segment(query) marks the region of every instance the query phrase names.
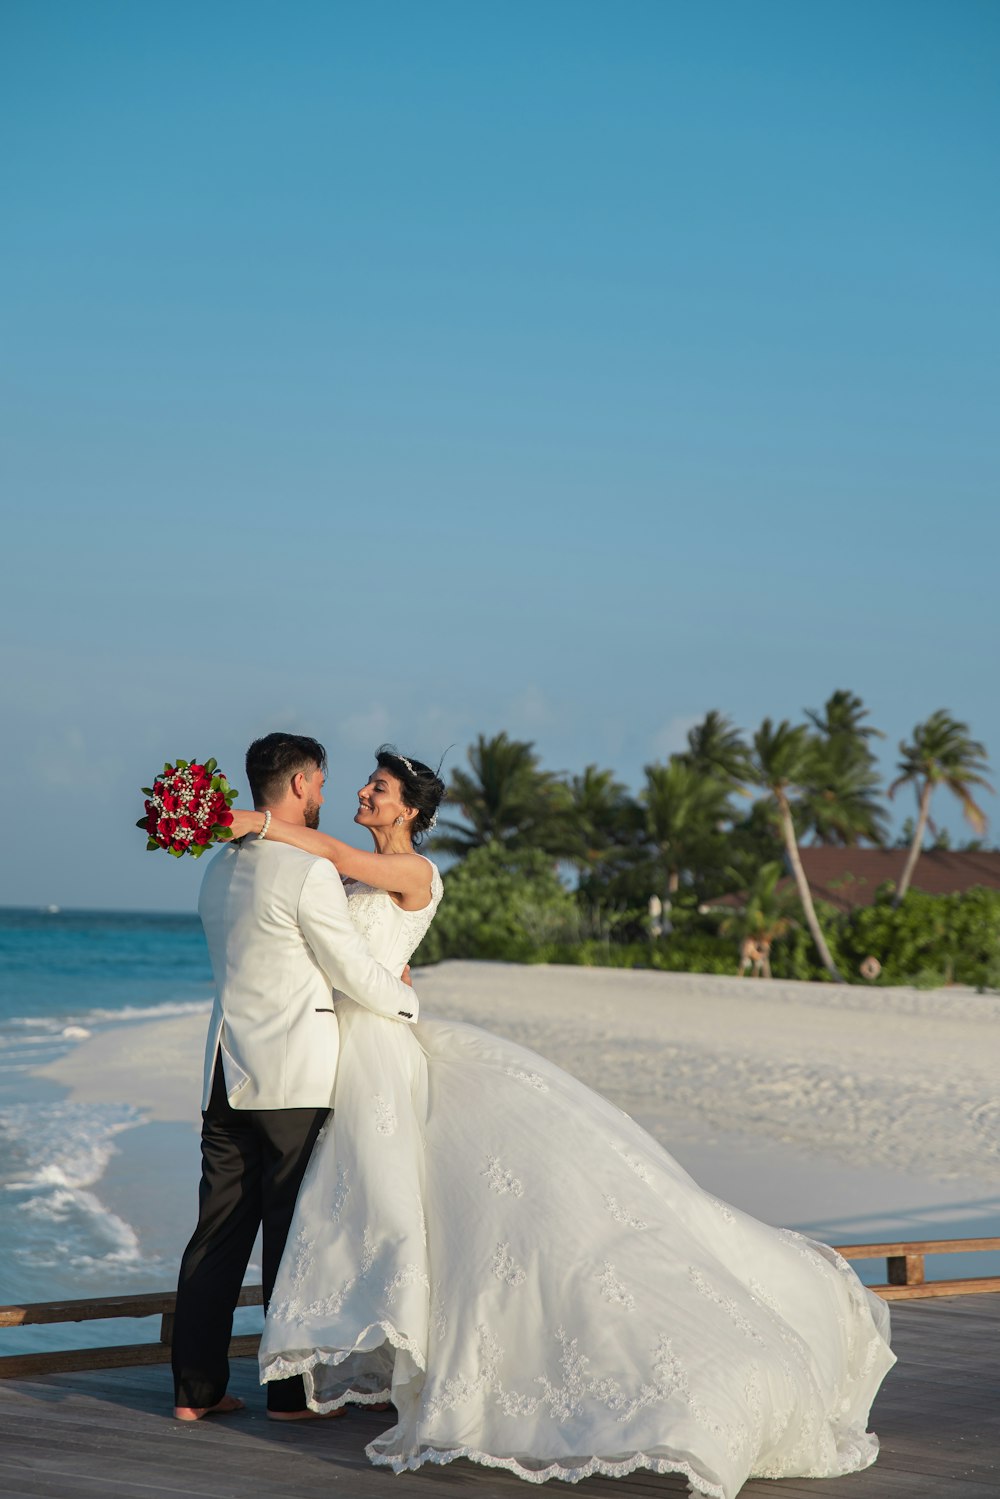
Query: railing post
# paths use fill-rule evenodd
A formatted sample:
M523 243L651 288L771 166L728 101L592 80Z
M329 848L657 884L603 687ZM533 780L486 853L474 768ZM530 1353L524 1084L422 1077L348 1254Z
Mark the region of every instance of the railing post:
M887 1257L887 1280L889 1285L901 1286L922 1285L925 1281L924 1253L908 1253L903 1255Z
M167 1312L162 1315L161 1319L160 1338L160 1342L168 1347L172 1346L172 1342L175 1318L174 1312Z

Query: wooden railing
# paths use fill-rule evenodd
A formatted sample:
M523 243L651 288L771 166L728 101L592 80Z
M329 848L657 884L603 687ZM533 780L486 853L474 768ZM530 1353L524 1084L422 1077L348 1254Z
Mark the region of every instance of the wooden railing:
M119 1318L140 1318L159 1315L161 1319L159 1341L153 1342L0 1356L0 1378L24 1377L39 1374L170 1362L175 1293L167 1292L131 1296L0 1306L0 1328L31 1325L68 1323ZM1000 1292L1000 1276L971 1277L925 1281L925 1255L1000 1251L1000 1238L971 1239L839 1245L836 1251L848 1260L886 1258L887 1283L870 1287L885 1299L909 1299ZM230 1343L230 1356L255 1356L260 1340L257 1334L235 1336ZM240 1293L239 1307L262 1305L261 1286L245 1286Z
M869 1287L887 1300L919 1298L1000 1292L1000 1276L971 1277L925 1281L925 1255L992 1252L1000 1251L1000 1237L975 1239L875 1243L869 1244L837 1246L837 1252L849 1260L885 1258L887 1263L887 1283Z
M128 1296L25 1304L21 1306L0 1306L0 1328L29 1325L70 1323L119 1318L141 1318L159 1315L161 1319L159 1341L0 1356L0 1378L24 1377L35 1374L170 1363L176 1293L166 1292ZM231 1357L256 1355L260 1340L258 1333L232 1337L229 1350ZM242 1287L237 1305L242 1307L262 1305L261 1286Z

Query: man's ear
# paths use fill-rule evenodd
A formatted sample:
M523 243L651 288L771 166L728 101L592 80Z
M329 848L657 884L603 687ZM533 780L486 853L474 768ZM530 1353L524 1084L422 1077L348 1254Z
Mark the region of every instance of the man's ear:
M304 772L296 772L291 779L290 786L293 795L301 800L305 793L305 784L306 778Z

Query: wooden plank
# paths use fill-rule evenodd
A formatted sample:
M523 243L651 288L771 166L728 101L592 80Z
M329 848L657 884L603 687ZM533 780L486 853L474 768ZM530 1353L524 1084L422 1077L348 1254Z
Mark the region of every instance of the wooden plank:
M976 1278L965 1278L909 1284L872 1286L867 1287L886 1300L892 1301L1000 1293L1000 1276Z
M109 1319L125 1317L138 1318L174 1312L176 1298L175 1291L122 1296L0 1306L0 1327ZM262 1305L262 1287L257 1286L242 1286L236 1305L240 1307Z
M235 1359L230 1388L249 1403L238 1416L185 1426L169 1420L170 1374L155 1366L60 1374L9 1381L0 1394L0 1499L248 1499L419 1499L444 1494L459 1499L525 1499L526 1484L509 1474L463 1462L398 1476L368 1465L363 1446L388 1423L387 1418L356 1408L339 1421L282 1425L267 1422L254 1361ZM871 1424L882 1440L882 1456L872 1469L835 1479L752 1480L739 1499L943 1499L993 1499L1000 1490L1000 1424L995 1417L1000 1381L1000 1298L963 1296L957 1299L905 1301L893 1308L893 1341L901 1360L878 1393ZM590 1479L574 1486L549 1482L545 1494L573 1499L682 1499L685 1481L640 1470L625 1480Z
M152 1343L108 1346L4 1356L0 1358L0 1379L28 1377L35 1374L56 1373L170 1363L172 1350L167 1343ZM260 1334L235 1336L231 1341L229 1351L231 1357L254 1356L259 1348Z
M905 1255L909 1253L934 1254L968 1253L1000 1250L1000 1237L950 1240L916 1241L875 1243L834 1246L836 1252L846 1259L876 1258Z

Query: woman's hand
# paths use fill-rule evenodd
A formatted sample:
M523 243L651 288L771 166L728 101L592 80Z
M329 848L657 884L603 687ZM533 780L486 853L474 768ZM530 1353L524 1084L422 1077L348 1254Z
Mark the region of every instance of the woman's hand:
M231 826L232 838L236 839L248 835L259 835L264 822L264 813L254 810L238 809L234 807L231 809L233 820Z

